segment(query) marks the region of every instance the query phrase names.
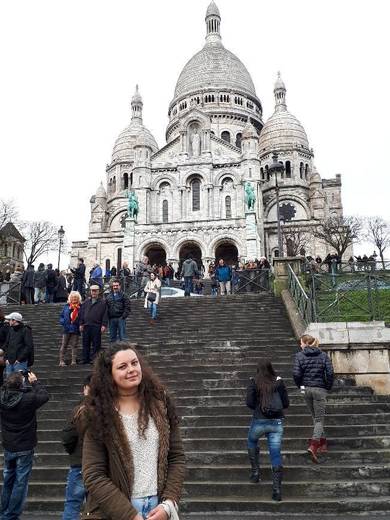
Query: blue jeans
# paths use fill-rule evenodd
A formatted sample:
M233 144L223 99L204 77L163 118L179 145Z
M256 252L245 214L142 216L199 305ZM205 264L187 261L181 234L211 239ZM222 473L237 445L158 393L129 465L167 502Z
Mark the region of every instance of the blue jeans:
M62 520L74 520L79 518L81 509L86 495L82 477L81 466L71 466L68 473L66 489L64 509Z
M27 370L28 366L27 365L27 361L23 361L25 362L18 362L20 363L15 362L14 364L6 364L5 369L5 378L6 378L13 373L21 371Z
M17 520L22 512L24 503L26 499L28 491L28 480L31 472L33 461L33 450L17 452L10 452L4 449L3 487L1 497L1 520Z
M46 303L53 303L54 301L54 287L47 287L46 290Z
M188 294L193 292L193 277L191 276L185 276L184 279L185 288L184 289L186 292Z
M252 419L248 434L248 448L257 448L259 438L264 435L267 440L269 453L272 467L282 466L281 445L283 434L283 419Z
M125 323L125 320L121 318L110 318L109 320L109 324L110 342L116 342L119 338L119 342L120 341L127 339Z
M133 506L137 511L137 512L141 514L144 519L146 519L148 514L158 505L158 497L156 496L148 496L150 497L135 498L131 500Z
M151 318L155 320L157 318L158 310L158 305L154 302L148 302L149 307L151 316Z

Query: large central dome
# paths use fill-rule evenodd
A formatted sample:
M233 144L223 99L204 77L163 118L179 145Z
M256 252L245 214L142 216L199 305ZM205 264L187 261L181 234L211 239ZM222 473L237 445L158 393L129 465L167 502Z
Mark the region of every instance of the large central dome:
M224 47L220 41L217 42L207 42L201 51L196 54L187 62L180 75L175 88L175 98L180 97L192 92L207 88L224 89L232 89L238 92L244 92L256 97L255 87L248 71L241 61L231 52Z
M190 93L194 93L206 89L228 90L232 89L238 93L242 92L252 96L256 96L255 88L250 75L243 63L231 52L224 47L221 40L220 31L220 22L221 20L218 8L213 0L207 10L205 21L207 33L205 46L187 62L182 71L177 82L175 90L175 99L180 98Z

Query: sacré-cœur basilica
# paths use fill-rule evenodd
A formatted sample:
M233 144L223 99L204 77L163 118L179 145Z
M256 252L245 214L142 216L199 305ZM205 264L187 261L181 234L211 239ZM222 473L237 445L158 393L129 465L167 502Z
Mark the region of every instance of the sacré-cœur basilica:
M332 179L322 179L314 166L314 154L303 126L287 109L286 88L279 73L274 87L275 107L273 115L264 123L262 105L250 75L243 63L223 45L220 30L222 17L213 0L206 11L206 40L203 48L188 61L179 76L168 112L169 120L166 131L166 144L160 149L151 133L144 125L142 114L143 102L137 87L131 102L131 122L120 134L114 145L111 162L106 169L106 186L100 185L90 201L91 211L88 240L72 242L72 264L76 263L78 257L83 257L88 267L96 260L104 269L127 261L131 269L145 254L154 263L172 262L175 268L190 253L206 267L211 260L222 257L229 263L266 256L270 259L278 255L276 181L279 188L279 206L284 226L302 227L311 236L310 230L320 219L342 214L340 174ZM312 239L310 246L300 253L326 255L328 248ZM269 171L275 151L284 167L276 179Z

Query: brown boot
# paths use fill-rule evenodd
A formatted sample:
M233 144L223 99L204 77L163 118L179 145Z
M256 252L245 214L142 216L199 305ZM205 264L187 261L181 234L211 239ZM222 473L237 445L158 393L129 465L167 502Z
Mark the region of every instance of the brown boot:
M312 460L314 463L318 463L318 459L317 454L320 444L320 441L318 440L312 439L310 443L310 445L307 451L309 452L312 458Z
M323 437L320 440L319 448L317 449L318 453L327 453L328 451L327 439Z

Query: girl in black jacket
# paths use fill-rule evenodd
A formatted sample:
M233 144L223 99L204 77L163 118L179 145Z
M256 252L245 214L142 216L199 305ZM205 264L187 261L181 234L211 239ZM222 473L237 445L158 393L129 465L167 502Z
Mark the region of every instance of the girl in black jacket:
M267 439L268 447L272 468L273 487L272 500L281 501L282 464L281 451L281 445L283 434L283 423L284 415L283 410L289 407L289 400L286 388L281 378L277 376L271 363L267 358L258 362L256 377L251 380L247 390L246 405L253 410L253 416L248 435L248 454L251 466L250 482L257 483L260 479L260 469L258 439L264 435Z
M314 426L313 435L309 445L308 450L312 458L313 462L318 463L317 453L323 453L327 452L327 443L324 431L324 424L327 392L332 388L334 377L332 362L327 354L319 349L319 340L309 335L303 335L301 338L301 347L302 351L296 354L293 372L294 380L297 386L301 388L304 394L306 403L313 418Z

